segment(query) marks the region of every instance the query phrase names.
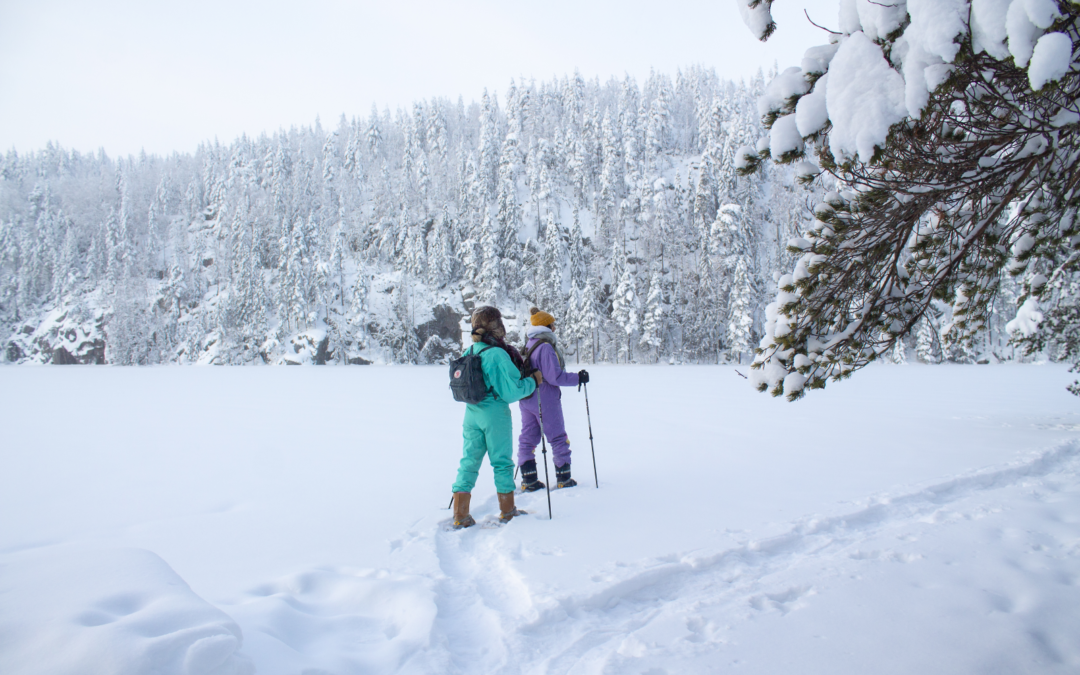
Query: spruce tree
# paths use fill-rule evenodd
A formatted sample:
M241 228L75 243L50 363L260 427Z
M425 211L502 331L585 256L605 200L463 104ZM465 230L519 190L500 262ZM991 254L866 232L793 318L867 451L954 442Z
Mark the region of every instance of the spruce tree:
M480 261L480 267L478 271L478 291L482 300L487 304L495 304L502 290L501 284L502 272L501 268L502 254L500 233L495 219L491 216L489 211L485 209L484 216L480 229L481 234L479 243Z
M544 247L541 265L542 281L539 295L541 306L545 308L555 316L557 321L562 321L566 315L566 299L563 292L563 267L567 257L565 246L560 225L555 220L554 215L549 213L547 217L547 222L544 232Z
M478 174L478 183L482 200L486 203L494 203L496 199L497 179L499 160L499 142L495 107L485 88L482 99L480 127Z
M654 270L650 278L648 293L645 301L639 346L652 351L654 358L658 360L663 349L665 329L664 322L663 291L659 272Z
M596 363L599 349L599 331L602 308L601 302L602 286L599 278L595 275L590 275L582 297L579 324L583 339L588 340L589 346L590 362Z
M619 139L609 112L605 112L602 124L602 165L599 198L596 205L597 234L600 246L610 246L617 234L615 220L617 215L616 207L622 200L622 157Z
M741 363L744 355L752 352L751 331L753 326L754 298L754 291L748 263L745 257L740 256L736 259L733 273L726 328L726 341L727 349L737 363Z
M612 319L617 327L621 334L615 345L618 351L629 364L634 358L633 345L641 327L640 304L635 276L632 271L631 266L625 259L625 252L621 252L622 263L619 267L619 274L612 300Z

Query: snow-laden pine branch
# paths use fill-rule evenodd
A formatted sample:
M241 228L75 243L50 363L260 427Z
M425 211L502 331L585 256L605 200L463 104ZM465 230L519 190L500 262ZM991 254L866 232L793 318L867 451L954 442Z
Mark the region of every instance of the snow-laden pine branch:
M1034 313L1032 297L1072 307L1077 233L1076 161L1080 155L1080 63L1078 59L1080 4L1051 0L898 0L888 4L859 0L842 0L838 5L839 33L831 35L830 44L808 50L801 66L786 69L770 82L758 104L769 134L757 146L738 151L740 171L749 175L767 158L796 165L799 176L822 187L815 213L817 223L789 246L799 257L792 272L781 279L754 365L758 387L794 399L891 352L898 340L918 330L920 322L944 313L933 305L942 302L950 319L943 332L954 343L966 343L990 325L1006 271L1024 278L1024 292L1017 300ZM1029 348L1077 357L1076 324L1055 323L1056 330L1027 336ZM767 38L761 26L771 23L768 3L736 1L753 32ZM1045 282L1055 268L1056 285Z

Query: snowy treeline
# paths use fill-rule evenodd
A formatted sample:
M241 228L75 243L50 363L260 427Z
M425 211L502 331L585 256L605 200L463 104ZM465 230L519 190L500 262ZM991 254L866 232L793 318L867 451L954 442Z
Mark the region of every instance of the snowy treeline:
M765 92L763 75L746 84L721 81L713 70L695 67L671 77L653 73L641 87L634 80L588 81L579 76L542 83L511 83L503 98L486 94L478 104L438 99L340 122L330 131L321 125L203 146L193 155L111 158L50 147L24 156L11 151L0 160L0 324L8 362L209 363L428 363L441 361L461 344L461 321L477 303L493 303L506 311L512 340L533 303L554 313L567 350L583 361L698 362L744 361L762 336L764 304L776 293L776 279L794 264L786 244L808 220L807 194L787 167L767 167L749 178L736 175L736 152L764 136L756 100ZM936 325L930 320L910 345L928 362L950 357L940 347Z

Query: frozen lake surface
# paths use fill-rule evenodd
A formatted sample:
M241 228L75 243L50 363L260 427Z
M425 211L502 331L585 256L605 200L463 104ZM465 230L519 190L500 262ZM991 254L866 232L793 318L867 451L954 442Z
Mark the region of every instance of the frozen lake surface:
M218 368L0 367L0 673L251 673L310 675L362 673L990 673L1076 673L1080 665L1080 402L1064 390L1073 377L1063 366L875 366L794 404L756 393L729 367L591 367L590 401L600 488L594 488L583 396L565 388L563 401L579 487L553 492L554 520L548 521L544 492L518 497L530 514L502 528L442 529L461 446L462 405L451 400L444 367ZM498 511L490 469L486 463L473 496L473 512L482 525Z

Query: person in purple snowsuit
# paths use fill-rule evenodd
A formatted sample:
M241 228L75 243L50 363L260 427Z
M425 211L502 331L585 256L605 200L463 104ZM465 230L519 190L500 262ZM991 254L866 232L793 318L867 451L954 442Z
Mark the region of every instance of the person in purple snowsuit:
M533 307L527 332L526 351L529 355L526 364L540 371L543 381L535 393L519 402L522 424L518 450L518 462L522 475L522 491L529 492L544 488L545 484L538 479L534 450L541 441L540 408L542 404L543 432L552 447L558 488L573 487L578 483L571 477L571 453L563 416L560 387L572 387L590 381L586 370L575 373L565 373L565 359L556 341L554 331L554 317Z

